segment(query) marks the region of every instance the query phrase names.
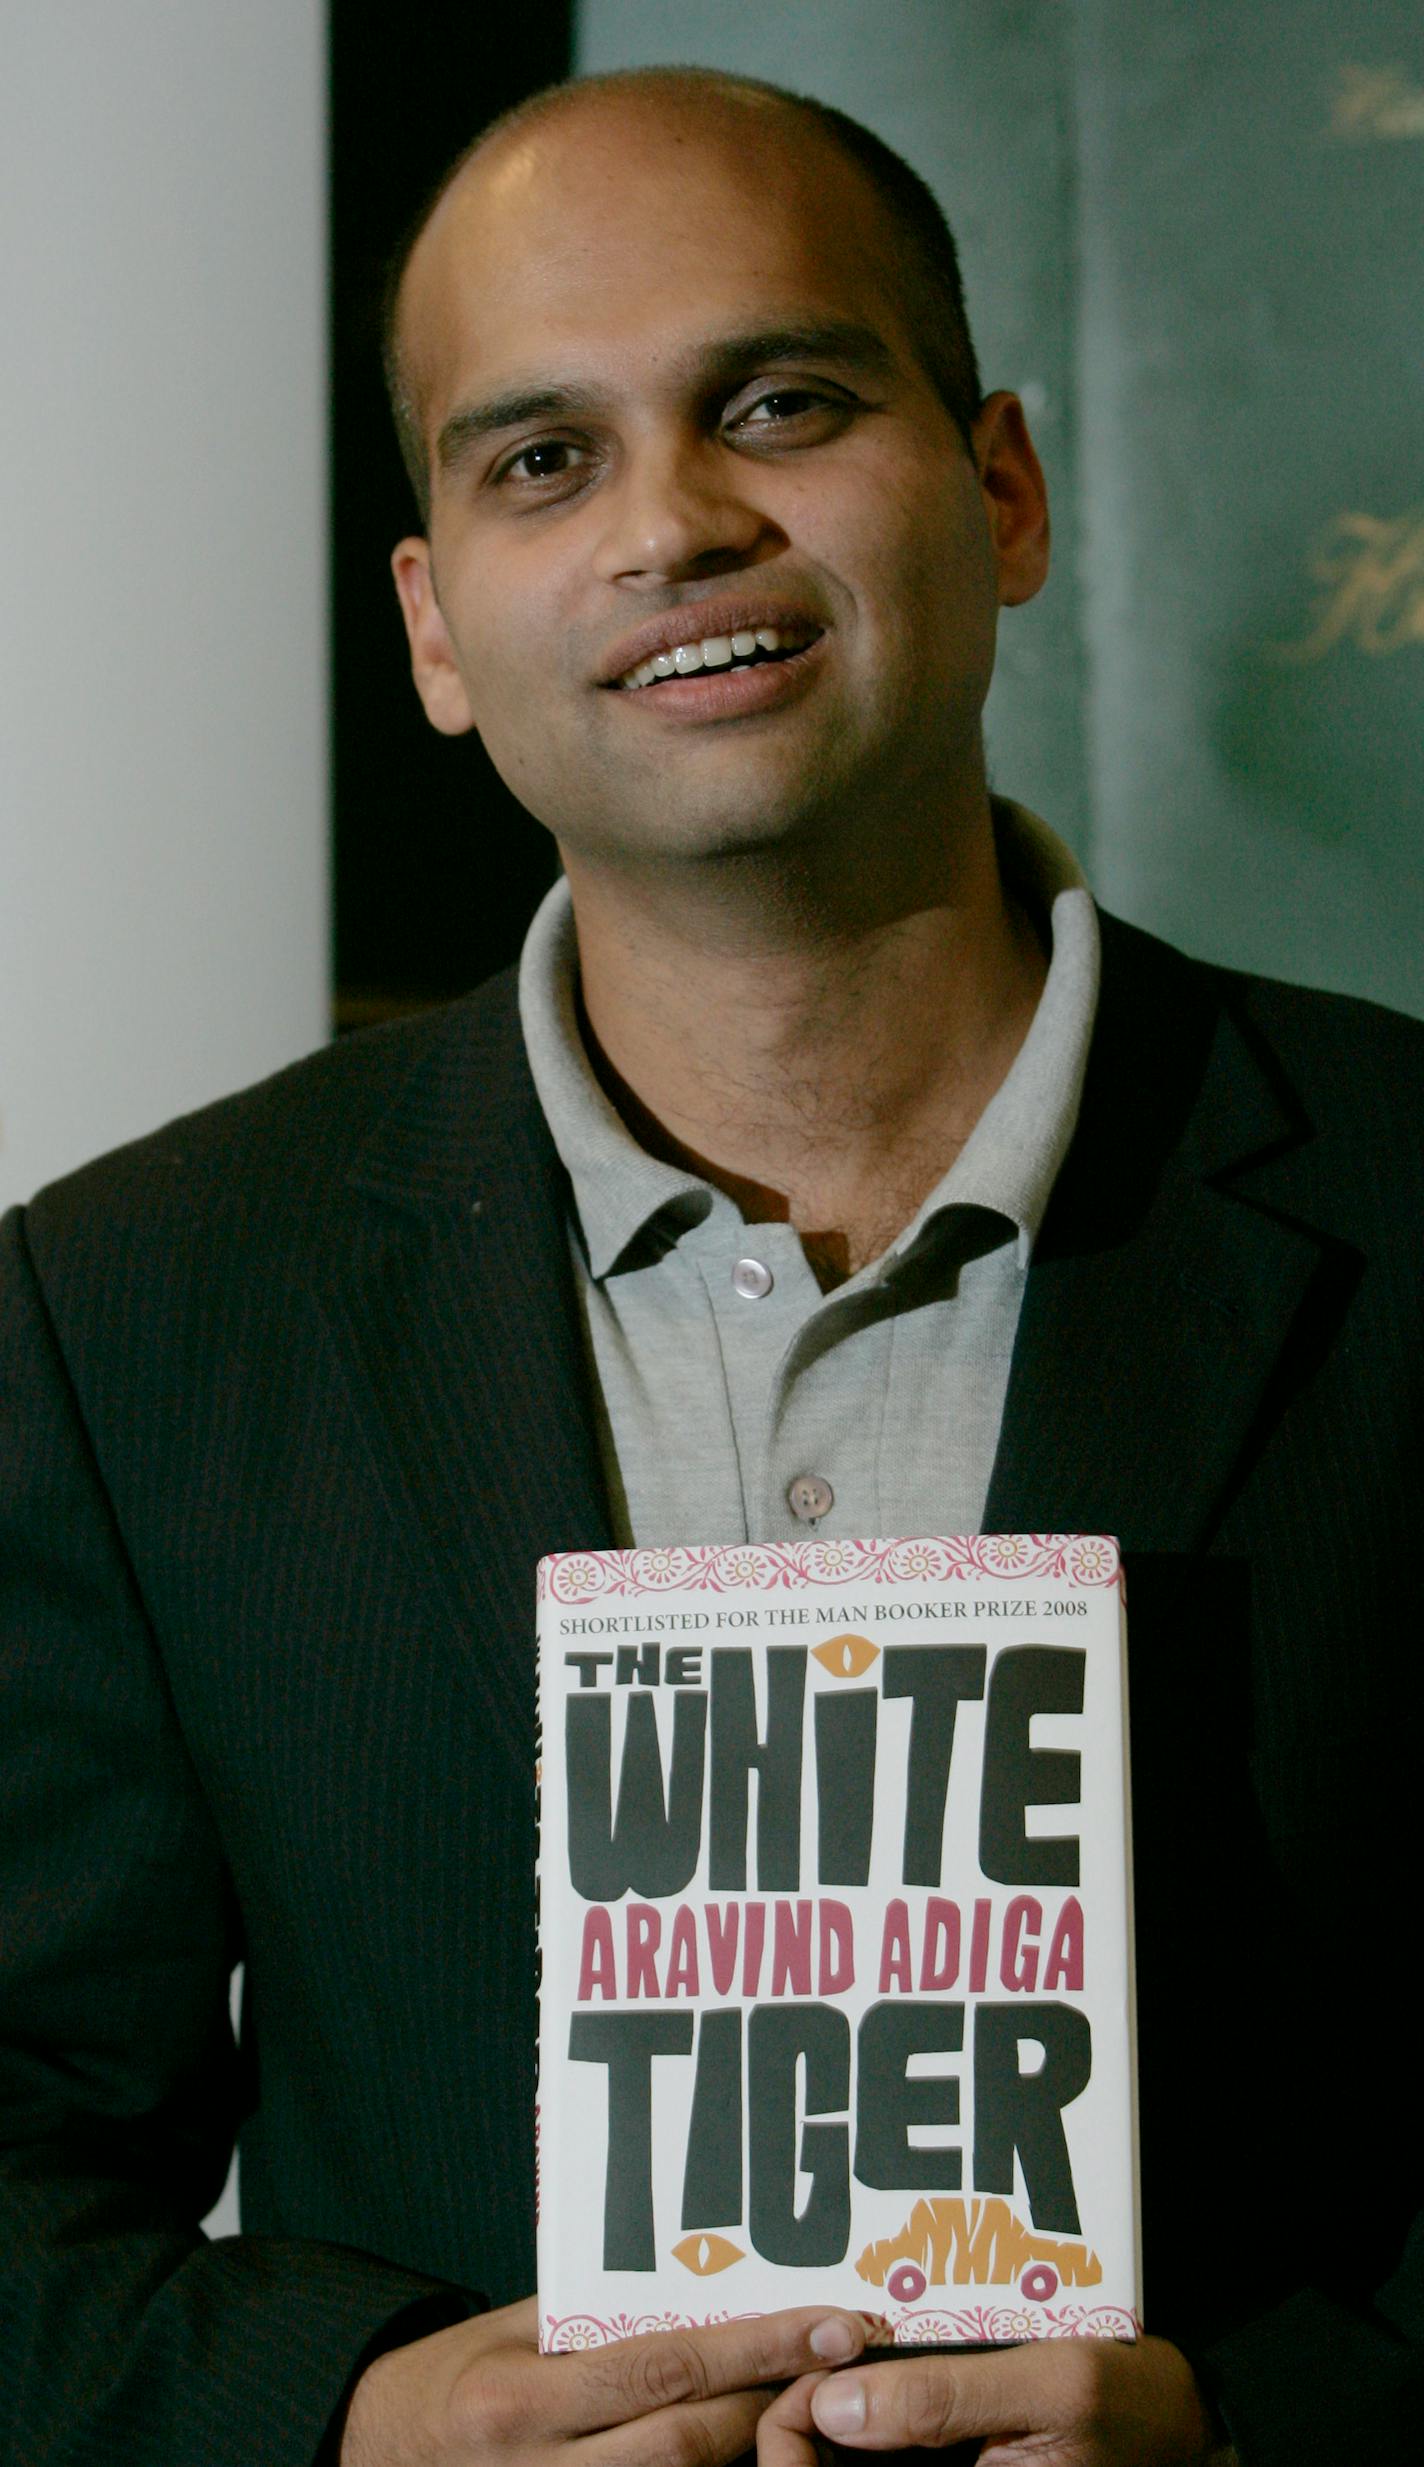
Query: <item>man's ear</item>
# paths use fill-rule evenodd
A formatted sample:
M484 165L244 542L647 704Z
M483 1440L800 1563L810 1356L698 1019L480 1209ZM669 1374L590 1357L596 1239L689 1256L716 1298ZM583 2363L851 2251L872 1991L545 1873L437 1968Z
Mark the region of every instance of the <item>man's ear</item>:
M409 643L414 681L429 721L439 732L453 736L468 732L475 722L436 595L427 540L414 535L399 542L392 556L392 569Z
M998 594L1001 606L1019 605L1035 596L1048 576L1050 544L1050 526L1045 482L1019 397L1001 390L987 397L973 423L973 449L998 572Z

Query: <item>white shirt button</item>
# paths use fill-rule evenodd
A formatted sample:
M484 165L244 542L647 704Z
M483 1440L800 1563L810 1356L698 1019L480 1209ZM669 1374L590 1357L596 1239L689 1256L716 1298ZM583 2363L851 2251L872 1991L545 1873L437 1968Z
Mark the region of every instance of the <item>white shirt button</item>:
M734 1290L742 1299L753 1300L763 1298L771 1289L774 1281L771 1271L763 1262L749 1256L738 1260L732 1271L732 1283Z
M804 1474L794 1478L788 1486L787 1497L793 1513L801 1522L815 1523L827 1514L834 1504L834 1493L829 1483L819 1476Z

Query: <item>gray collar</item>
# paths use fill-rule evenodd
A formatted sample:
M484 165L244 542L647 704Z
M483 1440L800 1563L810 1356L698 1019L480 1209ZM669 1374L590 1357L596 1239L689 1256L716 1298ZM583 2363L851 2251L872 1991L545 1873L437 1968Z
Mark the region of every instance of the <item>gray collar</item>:
M1051 957L1040 1001L1015 1061L960 1153L882 1260L861 1275L885 1275L951 1210L969 1207L993 1212L1016 1227L1025 1264L1075 1125L1098 994L1099 940L1096 912L1075 858L1044 822L1009 800L993 800L1001 863L1027 903L1046 922ZM519 1006L531 1073L554 1143L568 1173L591 1275L607 1276L654 1218L664 1213L683 1226L705 1217L718 1196L703 1179L655 1158L638 1145L596 1081L579 1029L576 1009L577 939L568 885L562 878L547 895L529 926L519 967Z

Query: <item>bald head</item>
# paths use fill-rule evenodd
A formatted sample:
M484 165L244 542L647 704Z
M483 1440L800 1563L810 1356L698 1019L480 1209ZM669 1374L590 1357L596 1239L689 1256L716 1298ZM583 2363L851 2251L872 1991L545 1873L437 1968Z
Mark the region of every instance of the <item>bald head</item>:
M835 108L760 81L694 68L662 67L573 81L534 94L487 128L448 171L396 260L387 291L383 341L387 384L401 448L423 518L428 520L431 478L429 407L438 372L443 311L463 253L498 247L499 208L516 210L520 193L565 177L573 194L591 159L631 191L658 166L664 176L688 146L715 150L763 180L780 168L805 180L852 181L874 202L870 222L879 267L900 296L903 323L923 367L965 439L981 400L979 374L965 312L956 245L932 191L883 141Z

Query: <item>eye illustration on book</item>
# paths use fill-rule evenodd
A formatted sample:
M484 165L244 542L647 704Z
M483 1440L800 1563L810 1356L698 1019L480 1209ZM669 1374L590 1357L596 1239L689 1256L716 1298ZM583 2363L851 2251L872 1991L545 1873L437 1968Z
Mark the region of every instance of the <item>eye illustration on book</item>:
M866 1637L850 1632L826 1640L812 1649L813 1658L833 1676L851 1678L861 1676L879 1656L880 1649Z
M711 2276L746 2258L743 2249L721 2235L710 2233L688 2235L672 2248L673 2256L698 2276Z

